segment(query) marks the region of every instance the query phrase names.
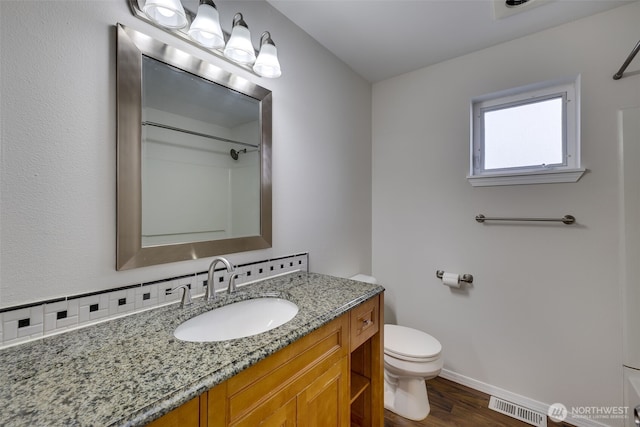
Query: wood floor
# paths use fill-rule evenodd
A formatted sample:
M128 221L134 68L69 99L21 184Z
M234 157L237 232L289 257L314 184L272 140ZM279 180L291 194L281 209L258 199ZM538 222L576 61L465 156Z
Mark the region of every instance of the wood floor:
M495 427L526 427L531 425L494 411L488 408L489 395L442 378L438 377L427 382L427 387L431 409L430 415L424 420L418 422L405 419L385 409L384 427L441 427L445 426L468 427L488 426ZM572 425L565 423L555 423L548 418L548 427L568 427Z

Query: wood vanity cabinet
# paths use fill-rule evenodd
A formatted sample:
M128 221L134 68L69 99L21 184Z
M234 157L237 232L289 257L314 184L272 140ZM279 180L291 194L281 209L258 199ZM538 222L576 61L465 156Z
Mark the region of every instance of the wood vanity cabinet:
M154 427L175 426L226 427L287 426L316 427L383 426L383 352L382 321L383 294L379 294L336 319L224 382L152 423ZM175 424L175 419L185 420L180 424ZM185 416L187 411L192 418Z
M178 408L170 412L158 419L148 424L147 427L200 427L202 419L206 420L206 413L202 413L203 409L206 409L206 393L203 395L195 398L189 401Z

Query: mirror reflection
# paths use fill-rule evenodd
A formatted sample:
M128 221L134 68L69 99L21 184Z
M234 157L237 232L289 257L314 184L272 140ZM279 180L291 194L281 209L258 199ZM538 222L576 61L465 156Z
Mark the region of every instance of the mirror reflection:
M181 70L143 55L142 99L142 247L159 245L260 235L260 171L259 152L261 132L259 117L259 102L255 99Z

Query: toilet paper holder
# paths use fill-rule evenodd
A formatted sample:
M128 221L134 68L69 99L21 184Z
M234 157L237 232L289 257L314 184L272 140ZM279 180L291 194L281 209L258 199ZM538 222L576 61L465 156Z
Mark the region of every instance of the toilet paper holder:
M463 282L465 283L472 284L473 282L473 276L470 274L462 274L461 276L460 274L459 282ZM437 270L436 272L436 276L438 279L442 279L444 275L445 272L442 270Z

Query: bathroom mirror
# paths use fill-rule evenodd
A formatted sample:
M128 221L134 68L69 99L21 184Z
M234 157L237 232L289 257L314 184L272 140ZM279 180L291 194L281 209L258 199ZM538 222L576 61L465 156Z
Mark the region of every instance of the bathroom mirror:
M117 69L117 255L116 269L120 270L271 247L271 92L266 89L132 29L118 24Z

